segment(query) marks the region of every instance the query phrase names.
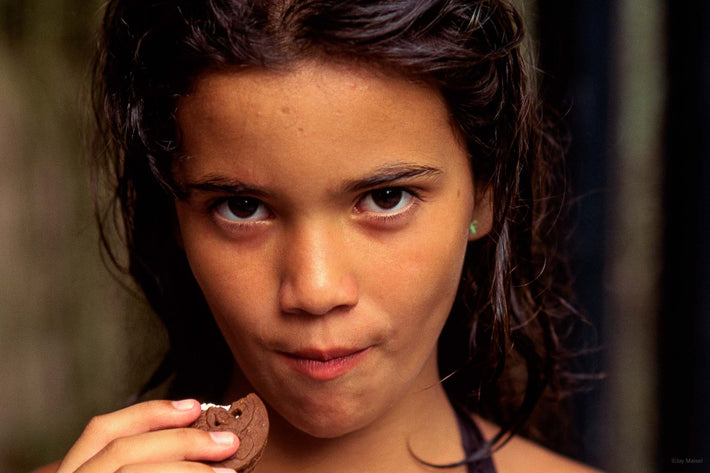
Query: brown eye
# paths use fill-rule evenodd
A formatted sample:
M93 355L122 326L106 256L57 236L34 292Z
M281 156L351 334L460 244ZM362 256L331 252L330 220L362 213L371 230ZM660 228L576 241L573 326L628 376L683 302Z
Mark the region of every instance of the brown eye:
M246 196L236 196L227 198L216 207L216 213L220 216L228 220L234 221L247 220L255 220L268 217L268 212L263 203L258 199Z
M387 188L385 189L379 189L371 192L371 198L373 203L380 208L386 210L390 210L396 207L402 200L404 190L397 188Z
M367 212L379 214L397 214L404 211L411 206L414 201L414 195L410 192L402 188L395 187L376 189L366 194L361 200L358 205L359 210L363 212Z

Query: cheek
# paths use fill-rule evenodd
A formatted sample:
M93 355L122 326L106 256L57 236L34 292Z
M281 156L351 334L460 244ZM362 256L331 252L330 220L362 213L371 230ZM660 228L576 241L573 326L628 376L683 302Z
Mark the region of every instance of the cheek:
M241 338L248 334L254 334L259 330L254 321L263 320L260 314L275 304L273 296L274 291L270 291L271 280L268 276L267 264L263 254L258 256L251 254L248 248L241 248L239 252L234 246L206 230L195 217L185 212L178 212L183 245L192 272L216 320L225 334L229 332Z
M466 235L445 231L422 231L398 246L390 259L383 257L372 260L382 262L376 267L371 267L374 274L381 274L375 281L381 304L387 304L409 322L402 328L416 329L424 324L429 328L442 326L448 316L458 287L467 243Z
M231 321L243 321L247 324L250 319L259 319L259 312L263 312L274 305L272 295L274 291L270 291L270 281L264 268L264 263L258 264L242 255L234 254L225 251L209 261L202 257L200 263L193 265L193 272L213 313L217 319L228 317Z
M272 297L275 291L269 289L269 278L265 276L264 265L256 265L251 261L235 255L231 258L225 258L225 253L220 253L220 257L195 265L193 271L215 320L237 363L243 367L260 362L261 347L268 338L274 327L269 324L273 322L273 316L275 303Z

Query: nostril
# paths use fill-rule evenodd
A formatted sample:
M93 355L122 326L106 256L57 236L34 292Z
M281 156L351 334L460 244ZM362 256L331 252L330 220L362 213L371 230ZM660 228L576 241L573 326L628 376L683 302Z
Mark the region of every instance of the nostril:
M301 281L287 281L282 284L279 297L281 309L284 313L308 315L323 315L333 312L348 310L358 304L359 297L357 285L351 277L345 277L335 281L331 281L326 285L313 285L305 284Z
M317 220L307 219L291 229L284 242L279 299L280 308L284 313L297 314L324 315L336 309L348 308L357 303L357 288L354 277L354 261L338 226L333 226L332 220Z

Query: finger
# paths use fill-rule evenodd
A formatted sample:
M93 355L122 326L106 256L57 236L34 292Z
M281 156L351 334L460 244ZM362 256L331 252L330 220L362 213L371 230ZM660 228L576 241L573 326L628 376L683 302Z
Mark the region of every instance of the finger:
M56 473L71 473L115 439L156 430L187 426L199 416L201 410L198 402L194 400L182 401L150 401L138 404L107 414L94 417L89 423L77 441L67 454Z
M184 428L155 431L116 439L112 441L103 449L81 466L77 472L85 473L115 471L133 465L148 463L156 463L190 461L220 461L232 455L237 451L239 444L238 438L232 432L207 432L196 429Z
M128 465L120 469L121 473L237 473L234 469L215 467L211 467L203 463L193 462L167 462L165 463L141 464Z

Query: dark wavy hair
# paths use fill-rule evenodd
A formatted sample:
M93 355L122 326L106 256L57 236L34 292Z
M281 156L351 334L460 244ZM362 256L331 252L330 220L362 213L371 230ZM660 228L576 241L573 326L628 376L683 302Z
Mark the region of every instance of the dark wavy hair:
M180 150L180 136L175 114L177 100L189 92L196 78L209 70L249 68L280 69L306 58L363 63L436 86L445 98L455 127L467 146L477 184L489 190L494 206L492 231L486 237L469 244L459 292L439 342L440 369L450 398L503 425L497 442L527 426L526 422L547 392L558 397L570 386L562 338L577 315L570 302L569 277L559 238L565 197L563 151L544 118L524 40L523 22L514 7L505 0L109 0L94 70L93 101L96 124L95 183L108 179L111 201L97 203L102 238L111 261L131 276L166 327L169 338L169 353L146 386L148 390L170 379L171 395L216 399L225 391L224 375L235 363L192 275L184 253L176 241L174 201L181 193L171 174L172 160ZM111 225L117 225L123 240L118 246L110 244ZM127 264L122 264L118 248L127 249Z

